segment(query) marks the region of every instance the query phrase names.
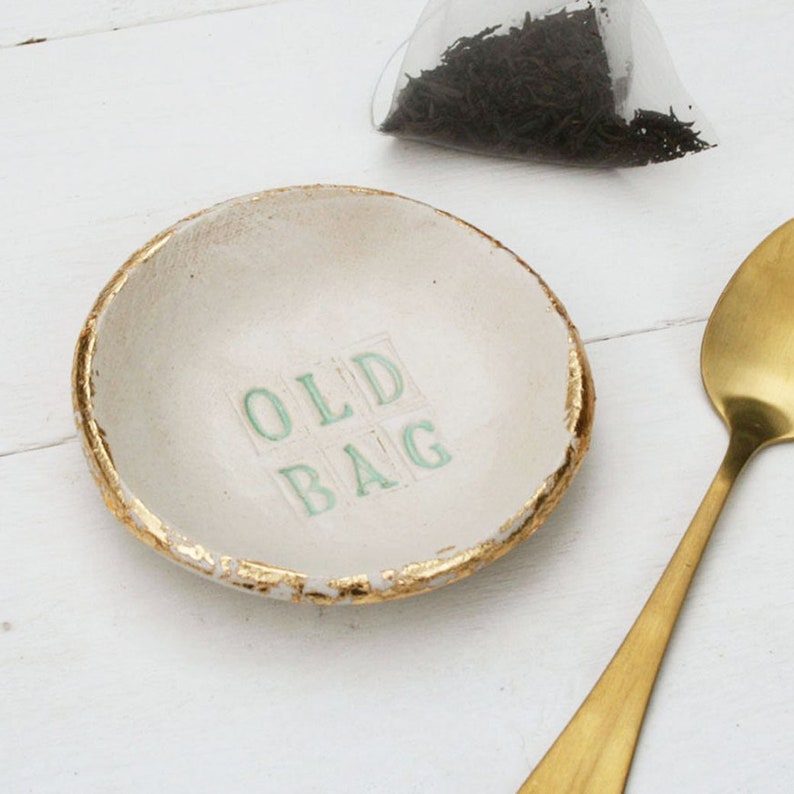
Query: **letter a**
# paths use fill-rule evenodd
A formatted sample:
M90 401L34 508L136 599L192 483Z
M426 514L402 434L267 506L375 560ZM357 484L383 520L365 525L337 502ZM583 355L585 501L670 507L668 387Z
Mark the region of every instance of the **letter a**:
M351 459L354 467L357 481L357 496L364 496L368 495L367 487L373 484L377 484L382 489L394 487L400 484L388 479L374 468L352 444L348 444L343 448ZM362 479L362 473L367 475L367 479Z

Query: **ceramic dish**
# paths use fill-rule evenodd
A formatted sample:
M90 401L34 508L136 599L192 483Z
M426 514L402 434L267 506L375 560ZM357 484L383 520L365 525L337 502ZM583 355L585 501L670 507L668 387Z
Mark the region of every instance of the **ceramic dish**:
M89 461L108 508L140 539L176 562L223 583L287 599L320 603L371 602L421 593L463 577L496 558L534 531L558 502L585 454L590 438L594 394L583 346L564 309L537 274L501 244L455 217L404 197L363 188L316 186L281 189L229 201L181 221L135 253L102 291L81 333L76 352L73 387L77 419Z

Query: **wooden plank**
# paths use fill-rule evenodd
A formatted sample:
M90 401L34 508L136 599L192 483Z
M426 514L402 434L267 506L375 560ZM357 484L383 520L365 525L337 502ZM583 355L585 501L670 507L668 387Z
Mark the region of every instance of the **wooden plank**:
M72 350L83 318L109 276L135 248L181 216L231 196L287 184L323 182L354 183L394 190L451 211L501 239L541 273L560 297L586 338L596 339L705 317L730 274L759 239L792 214L788 175L794 167L788 131L794 123L794 104L779 101L792 91L787 81L794 10L738 14L713 1L712 13L684 14L685 3L666 16L665 35L687 68L681 75L699 75L700 100L723 138L719 149L663 166L620 172L591 171L489 159L391 139L374 132L369 119L370 98L383 65L410 32L423 3L305 0L12 49L0 51L3 158L0 162L1 262L0 453L56 443L73 433L68 391ZM691 51L708 55L696 69Z
M369 102L380 69L410 31L425 0L292 0L224 14L236 3L211 0L54 3L46 0L0 11L0 46L39 36L47 43L0 50L0 517L0 668L3 678L0 736L3 790L45 792L203 790L249 787L265 791L514 792L591 686L633 619L698 504L725 448L725 433L702 392L696 367L703 320L733 269L762 236L791 215L794 105L790 82L794 8L765 0L747 6L719 1L650 0L679 71L721 136L720 149L678 163L626 172L596 172L475 157L378 136L369 123ZM592 451L568 495L541 532L501 561L463 582L423 598L357 610L305 608L248 597L177 569L131 538L102 506L74 438L68 389L72 348L89 305L116 267L139 245L178 217L228 197L279 185L320 181L363 184L401 192L458 214L500 238L537 268L563 300L588 342L599 397ZM758 456L738 486L700 571L664 667L628 789L649 794L758 791L788 794L794 786L788 740L793 731L794 641L790 632L794 539L790 527L793 448L781 445Z
M682 533L721 457L726 437L694 377L702 327L695 325L591 345L592 363L601 385L597 428L590 457L563 503L540 532L507 557L465 581L424 597L374 607L326 609L272 602L221 587L169 564L127 534L103 508L75 443L0 460L0 520L7 546L0 560L0 656L4 685L0 740L5 788L12 791L191 791L250 785L269 791L365 791L513 792L605 665ZM692 592L657 691L628 791L651 794L758 791L785 794L792 789L789 746L794 720L786 694L794 685L794 641L790 629L794 542L789 519L793 448L782 447L764 452L751 466L728 508Z
M53 442L74 433L68 392L72 350L82 323L103 284L132 251L164 227L195 210L235 195L291 183L369 181L365 173L372 153L388 149L390 142L373 132L369 120L369 98L382 65L413 25L415 14L405 15L405 5L392 1L376 8L360 1L335 4L314 0L297 26L291 3L78 39L70 39L0 52L0 97L8 111L0 128L4 155L0 164L0 208L2 212L0 312L0 454Z
M80 0L66 4L55 0L38 0L34 2L7 3L0 17L0 47L39 43L48 40L82 35L150 24L183 18L266 5L287 0L127 0L123 3L109 3L98 0Z

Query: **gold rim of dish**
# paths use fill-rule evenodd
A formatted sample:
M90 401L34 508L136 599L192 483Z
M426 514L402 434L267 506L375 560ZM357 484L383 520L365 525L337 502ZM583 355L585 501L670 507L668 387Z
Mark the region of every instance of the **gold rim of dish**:
M171 560L221 582L253 592L275 595L289 600L320 604L381 602L419 594L466 577L501 556L532 534L558 504L585 456L590 444L595 401L592 375L581 338L566 311L542 278L524 261L491 236L455 216L418 201L388 191L343 185L320 184L274 189L222 202L185 217L140 248L119 268L97 298L83 326L76 347L72 376L72 390L76 421L91 472L110 512L137 538ZM250 559L239 559L212 551L164 523L123 486L104 433L94 417L92 373L98 322L125 284L131 271L147 263L183 226L196 219L224 207L253 202L282 192L301 191L308 193L320 190L333 190L395 198L424 206L472 231L508 253L535 278L568 328L569 358L566 406L568 429L571 435L564 463L543 482L534 495L487 540L449 556L410 563L399 569L380 570L383 586L375 586L366 574L320 581L302 572Z

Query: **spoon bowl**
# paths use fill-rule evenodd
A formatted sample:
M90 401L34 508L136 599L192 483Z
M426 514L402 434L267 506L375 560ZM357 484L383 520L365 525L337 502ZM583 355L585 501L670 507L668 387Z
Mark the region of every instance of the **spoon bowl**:
M755 427L769 437L766 443L794 439L794 324L791 317L794 304L794 220L791 220L763 241L733 276L720 297L706 328L701 351L701 367L704 386L715 407L729 427Z
M707 324L701 351L701 369L704 387L730 433L728 448L720 468L672 558L626 638L585 701L521 788L519 794L619 794L624 791L650 696L674 626L713 529L735 481L745 464L757 451L771 444L794 439L794 219L773 232L751 253L724 289Z

